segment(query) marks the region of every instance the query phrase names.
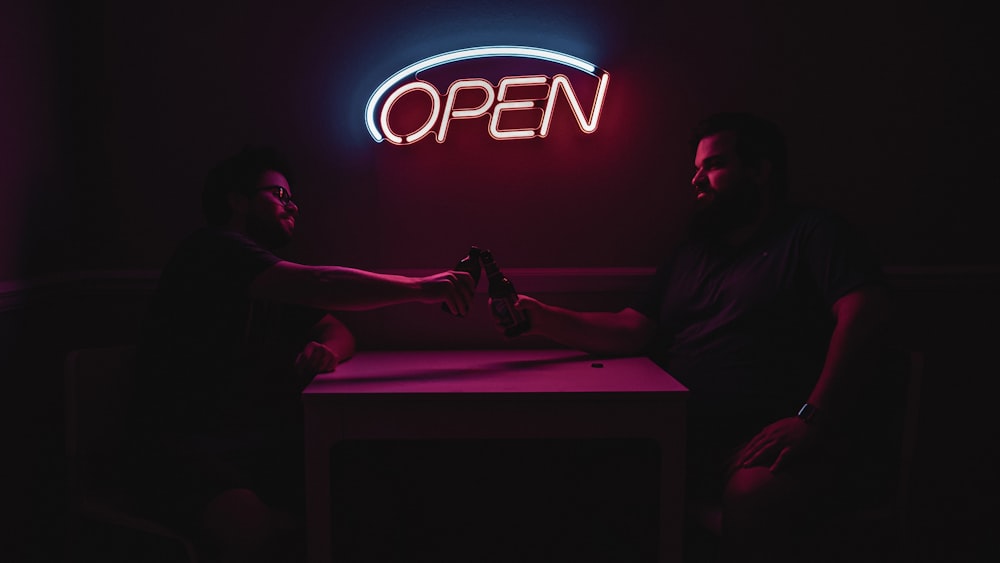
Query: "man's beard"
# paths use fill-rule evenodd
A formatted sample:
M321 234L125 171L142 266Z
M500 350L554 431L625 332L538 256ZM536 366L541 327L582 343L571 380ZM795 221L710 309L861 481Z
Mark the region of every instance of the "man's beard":
M270 250L278 249L288 244L291 240L291 234L286 231L279 220L265 221L252 216L248 219L247 226L247 232L253 240L262 246Z
M690 232L693 238L702 239L717 239L751 223L757 217L762 205L762 198L760 186L748 182L742 185L720 192L713 192L714 198L706 204L697 206L689 227Z

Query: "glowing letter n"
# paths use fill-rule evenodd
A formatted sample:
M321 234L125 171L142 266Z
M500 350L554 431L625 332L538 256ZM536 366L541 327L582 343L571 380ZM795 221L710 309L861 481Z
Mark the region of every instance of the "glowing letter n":
M608 86L609 74L605 72L600 78L589 119L584 113L571 84L565 75L559 74L554 77L538 135L543 138L548 135L551 124L552 111L559 91L563 91L571 107L575 117L582 131L586 133L592 133L596 130L599 120L605 94Z

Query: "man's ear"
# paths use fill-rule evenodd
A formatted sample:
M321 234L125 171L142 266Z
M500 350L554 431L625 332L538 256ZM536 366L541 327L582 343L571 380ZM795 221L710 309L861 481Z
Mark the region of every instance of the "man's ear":
M249 205L249 199L245 194L233 192L229 192L227 195L228 203L234 217L239 216L245 216L247 213Z
M755 181L760 185L764 185L769 184L772 180L772 172L773 166L771 161L766 159L762 159L757 162L754 171L752 175Z

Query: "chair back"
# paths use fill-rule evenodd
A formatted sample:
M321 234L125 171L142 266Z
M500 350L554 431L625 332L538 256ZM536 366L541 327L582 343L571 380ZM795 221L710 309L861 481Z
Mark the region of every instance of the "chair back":
M99 560L107 563L145 561L199 563L198 551L190 539L161 524L132 512L124 484L128 478L128 450L132 436L131 421L135 413L132 394L136 351L132 345L75 349L68 354L65 364L66 412L66 448L71 508L78 517L69 520L66 560L70 562ZM95 534L93 528L83 524L84 520L105 523L114 531Z
M911 474L916 452L922 382L924 371L924 354L918 351L911 351L908 356L909 362L905 387L905 402L903 411L900 446L900 467L896 491L895 508L896 512L897 538L904 557L914 555L908 551L913 542L909 542L909 524L908 515L910 506Z
M65 363L66 415L66 450L71 491L75 493L85 493L114 483L121 476L128 432L127 427L131 408L132 373L136 349L132 346L114 346L76 349L70 352Z
M886 435L877 437L884 438L892 447L892 494L899 510L908 495L910 475L915 452L921 387L923 372L923 353L915 350L902 350L894 354L894 359L887 371L890 395L884 399L881 408L888 416L885 427Z
M874 472L867 474L859 471L859 475L868 475L871 489L864 491L872 501L855 514L856 526L861 536L873 540L898 558L904 556L910 547L908 514L910 504L911 474L916 452L924 356L922 352L915 350L892 348L884 361L880 384L867 396L867 413L876 421L870 433L864 437L866 454L860 456L862 461L876 461L865 468Z

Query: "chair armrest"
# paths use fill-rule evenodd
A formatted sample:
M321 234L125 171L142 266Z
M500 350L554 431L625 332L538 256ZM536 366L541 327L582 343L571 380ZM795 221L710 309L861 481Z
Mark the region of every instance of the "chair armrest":
M91 495L74 498L70 505L71 511L84 517L115 526L156 536L180 544L190 563L198 563L199 559L197 550L191 540L162 524L135 514L117 504L108 498Z

